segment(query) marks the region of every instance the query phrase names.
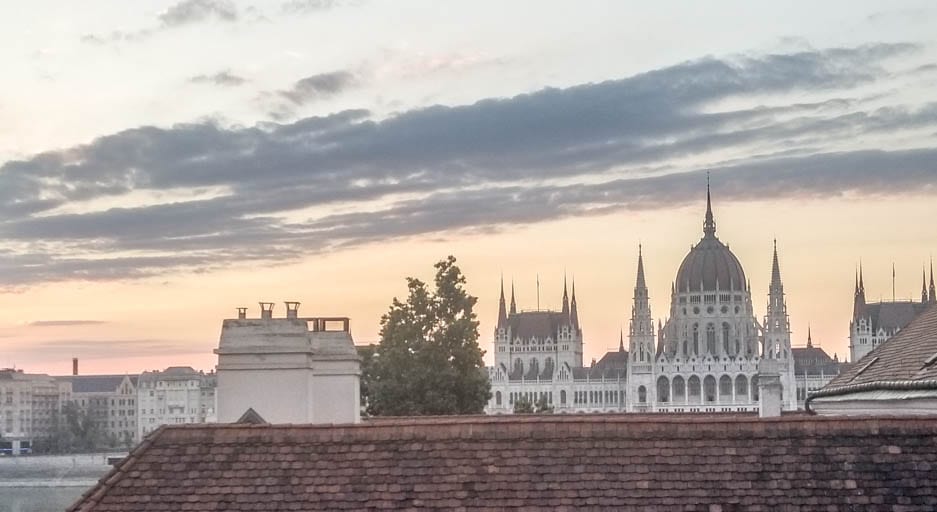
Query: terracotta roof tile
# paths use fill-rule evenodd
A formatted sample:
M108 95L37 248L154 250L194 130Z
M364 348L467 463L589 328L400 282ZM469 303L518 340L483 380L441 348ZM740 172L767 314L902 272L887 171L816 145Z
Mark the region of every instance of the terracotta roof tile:
M871 351L849 368L844 370L825 387L822 391L845 386L868 384L878 382L937 380L937 361L932 360L930 364L926 364L937 352L937 305L931 305L898 333Z
M413 418L384 419L357 425L322 426L276 425L185 425L159 428L69 510L77 511L150 510L352 510L410 509L515 510L600 508L622 510L780 510L784 509L865 510L883 509L932 510L937 497L937 418L834 418L792 415L764 421L750 416L524 415L500 417Z

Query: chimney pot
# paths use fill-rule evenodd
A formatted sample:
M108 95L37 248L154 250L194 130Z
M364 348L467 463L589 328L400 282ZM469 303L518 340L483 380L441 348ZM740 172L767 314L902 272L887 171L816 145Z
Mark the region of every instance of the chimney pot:
M261 314L261 319L272 319L272 315L274 304L273 302L260 302Z
M247 312L247 308L245 307L239 307L237 308L238 314L238 319L246 319Z
M289 319L294 319L298 318L298 309L301 302L289 301L285 301L286 311L287 309L286 317Z

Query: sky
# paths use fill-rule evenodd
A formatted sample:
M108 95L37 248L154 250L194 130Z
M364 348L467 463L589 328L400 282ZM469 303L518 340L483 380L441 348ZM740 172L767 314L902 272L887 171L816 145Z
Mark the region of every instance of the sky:
M515 286L520 309L536 309L539 278L541 308L559 308L564 277L575 279L587 361L617 347L621 330L628 328L639 243L643 251L654 317L667 317L670 285L687 250L702 236L706 175L710 173L717 234L739 258L752 285L756 315L764 315L773 241L777 242L795 346L804 345L809 327L814 343L843 358L847 352L855 272L861 260L868 298L889 300L902 299L920 298L921 272L937 250L937 102L937 6L930 2L638 2L290 0L57 1L0 4L2 79L0 83L0 366L64 375L78 356L82 373L133 373L176 365L213 369L221 321L242 305L258 317L257 301L300 301L302 316L349 316L357 344L378 341L381 315L405 292L408 275L431 281L434 262L454 254L477 301L482 348L490 351L501 278Z

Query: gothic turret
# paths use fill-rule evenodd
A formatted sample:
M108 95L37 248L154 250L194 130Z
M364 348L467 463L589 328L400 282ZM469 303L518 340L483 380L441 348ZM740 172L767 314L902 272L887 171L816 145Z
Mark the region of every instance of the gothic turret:
M566 277L564 274L564 284L562 302L562 314L569 318L570 314L569 298L568 298Z
M926 304L929 300L929 296L927 287L926 270L922 267L922 295L921 302Z
M715 237L716 226L714 220L711 204L710 189L709 175L707 172L707 208L703 228L705 238L711 238Z
M499 329L506 328L507 324L507 313L505 299L503 278L502 276L500 290L499 308L497 328Z
M771 283L769 287L769 297L764 326L764 358L787 358L790 353L790 335L789 320L786 309L783 286L781 279L776 242L775 240L773 254L771 278Z
M570 314L570 322L572 326L577 332L581 330L579 322L578 313L577 303L575 291L575 279L573 279L572 288L572 293L569 316Z
M509 312L512 316L516 314L517 314L516 304L515 299L514 284L512 279L511 290L510 310Z
M933 303L937 303L937 288L935 288L934 274L933 267L933 262L931 259L930 268L930 272L929 295L929 302Z
M654 325L649 304L649 297L644 270L642 249L639 244L639 252L631 318L629 330L629 339L630 359L635 362L648 363L652 362L654 354Z

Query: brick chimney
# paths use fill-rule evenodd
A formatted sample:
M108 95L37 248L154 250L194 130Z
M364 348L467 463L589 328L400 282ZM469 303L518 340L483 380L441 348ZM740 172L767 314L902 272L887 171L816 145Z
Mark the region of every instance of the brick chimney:
M273 302L260 302L261 314L261 319L272 319L273 310L274 304Z
M73 356L72 361L72 375L75 376L79 375L78 358Z
M245 307L239 307L237 308L238 314L237 318L240 319L246 319L247 312L247 308Z
M286 316L287 319L294 319L298 318L298 310L300 303L293 301L288 301L284 303L287 311Z

